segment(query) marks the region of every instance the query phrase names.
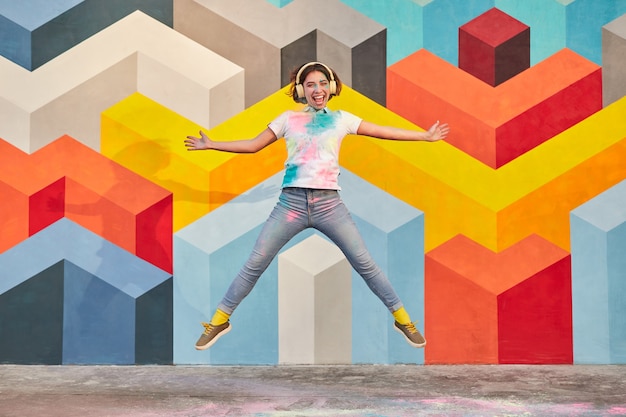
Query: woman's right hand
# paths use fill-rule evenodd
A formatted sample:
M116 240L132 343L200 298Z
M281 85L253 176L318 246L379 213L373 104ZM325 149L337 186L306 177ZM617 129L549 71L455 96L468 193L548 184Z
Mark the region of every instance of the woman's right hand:
M187 149L189 151L203 150L210 149L210 140L202 130L199 131L200 136L198 137L191 136L187 136L187 138L184 142Z

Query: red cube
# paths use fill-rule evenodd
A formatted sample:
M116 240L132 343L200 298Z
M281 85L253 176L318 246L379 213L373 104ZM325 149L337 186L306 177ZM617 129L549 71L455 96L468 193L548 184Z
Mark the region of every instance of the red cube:
M506 81L530 67L530 27L496 8L492 8L459 28L459 68L473 75L491 86L496 86Z

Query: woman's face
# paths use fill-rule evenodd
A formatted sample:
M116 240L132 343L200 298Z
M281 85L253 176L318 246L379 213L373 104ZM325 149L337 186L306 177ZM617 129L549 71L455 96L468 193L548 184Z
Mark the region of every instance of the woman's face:
M309 73L302 84L304 88L305 96L308 105L318 110L325 108L330 97L330 91L329 82L326 76L321 71L314 70Z

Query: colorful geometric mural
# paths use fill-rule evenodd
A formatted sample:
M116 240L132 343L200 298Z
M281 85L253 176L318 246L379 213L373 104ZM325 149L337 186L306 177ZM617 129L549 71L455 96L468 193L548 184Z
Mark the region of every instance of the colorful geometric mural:
M626 265L626 186L626 2L622 0L479 0L381 1L367 0L304 0L137 0L122 2L83 0L0 2L0 363L89 364L278 364L303 341L279 331L291 314L279 307L279 291L294 291L302 305L313 305L310 296L285 282L301 267L308 280L327 280L336 263L307 270L303 249L323 257L326 245L313 230L301 234L282 249L289 268L281 268L277 257L232 319L234 330L209 351L197 352L192 346L206 321L247 256L278 195L286 152L282 140L254 155L187 152L182 140L201 129L217 140L252 138L283 111L300 107L285 94L290 70L309 60L321 60L337 70L346 88L329 103L375 123L420 129L440 119L453 129L445 143L405 143L350 136L344 141L340 155L342 195L376 261L387 274L429 342L424 350L411 349L391 328L391 316L352 270L351 288L341 287L352 323L322 363L477 363L500 364L626 363ZM315 346L329 338L312 335Z

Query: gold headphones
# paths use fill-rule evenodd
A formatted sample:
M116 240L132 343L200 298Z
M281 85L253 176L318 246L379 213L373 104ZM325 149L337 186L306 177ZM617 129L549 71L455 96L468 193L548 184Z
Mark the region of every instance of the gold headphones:
M295 89L297 98L301 99L305 98L304 88L301 83L300 78L303 71L305 68L315 65L320 65L326 69L329 74L330 79L329 82L329 91L331 95L336 94L337 88L337 84L334 77L333 71L329 67L324 64L320 62L309 62L301 67L297 73L295 79Z

